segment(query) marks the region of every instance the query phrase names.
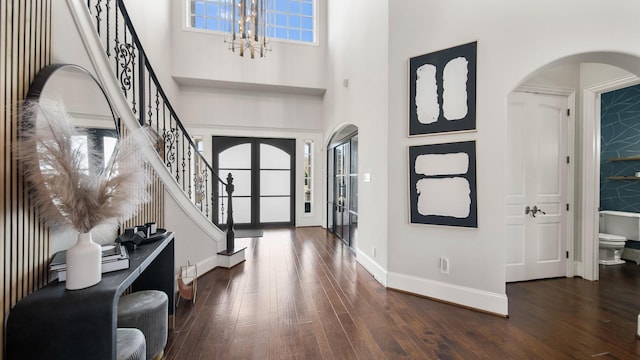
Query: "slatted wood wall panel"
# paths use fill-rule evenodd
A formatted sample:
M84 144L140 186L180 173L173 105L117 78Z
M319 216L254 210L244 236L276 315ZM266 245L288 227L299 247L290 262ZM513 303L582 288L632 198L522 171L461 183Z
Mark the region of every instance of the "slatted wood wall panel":
M156 222L157 228L165 228L164 223L164 201L165 192L164 185L151 166L146 165L147 175L152 179L150 185L149 191L150 197L150 201L141 207L136 216L124 222L121 226L122 229L139 225L143 225L149 222Z
M2 86L0 90L0 109L2 116L0 144L2 155L0 159L0 168L3 174L0 178L0 202L3 209L2 222L0 226L4 239L3 243L0 247L0 257L3 261L0 306L4 320L13 305L23 297L46 283L48 276L46 266L49 256L49 233L47 228L38 218L28 196L28 187L21 175L21 165L12 156L11 148L17 138L20 121L18 116L19 104L25 98L30 84L40 69L49 64L51 60L51 0L1 0L0 5L0 49ZM4 337L4 325L0 335L0 342Z
M151 179L150 183L149 192L150 198L148 203L142 205L137 214L137 215L121 224L122 232L126 228L144 224L150 222L155 222L158 228L165 228L164 224L165 194L165 188L163 183L153 168L147 164L146 167L147 176ZM126 127L120 125L120 136L126 136L129 131Z

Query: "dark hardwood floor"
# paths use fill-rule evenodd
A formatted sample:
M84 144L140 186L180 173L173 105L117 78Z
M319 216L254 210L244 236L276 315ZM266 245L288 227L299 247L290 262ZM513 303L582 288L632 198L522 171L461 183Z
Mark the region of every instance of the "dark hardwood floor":
M513 359L640 359L640 340L635 339L637 315L640 311L640 268L635 263L601 268L600 282L566 278L508 284L510 318L506 319L386 289L374 280L355 260L355 256L337 239L321 228L266 229L263 238L248 239L247 261L229 270L217 269L199 278L196 305L182 302L176 311L176 328L170 334L165 353L167 359Z

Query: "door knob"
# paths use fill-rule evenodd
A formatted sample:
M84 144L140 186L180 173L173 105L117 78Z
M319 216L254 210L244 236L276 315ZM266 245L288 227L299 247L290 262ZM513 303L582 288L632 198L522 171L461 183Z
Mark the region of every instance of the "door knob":
M528 215L531 211L532 213L532 209L528 206L526 206L525 211L525 215Z

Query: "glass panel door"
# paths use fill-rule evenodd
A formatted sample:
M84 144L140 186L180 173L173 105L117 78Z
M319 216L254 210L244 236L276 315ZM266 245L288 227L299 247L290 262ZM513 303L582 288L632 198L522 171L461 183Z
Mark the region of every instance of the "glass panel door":
M291 219L291 156L284 151L272 145L261 143L260 145L260 223L276 223L289 222Z
M239 228L258 228L270 225L286 226L295 225L295 139L278 139L234 137L223 137L213 136L213 164L214 168L226 182L227 173L232 173L235 188L232 196L234 223ZM226 191L222 185L218 190L218 198L221 203L226 203ZM218 224L226 224L226 216L223 211L229 206L223 208L218 215Z
M355 246L358 216L357 211L358 192L357 145L357 133L348 138L337 145L330 147L327 153L328 157L327 227L351 247Z
M228 148L219 153L217 165L219 176L226 181L227 174L231 172L234 183L234 191L232 195L234 223L238 225L247 224L251 224L252 203L251 199L252 191L252 143L243 143ZM219 184L218 199L219 203L226 203L226 199L227 193L223 186ZM225 212L227 207L219 207L219 224L226 224L226 216Z

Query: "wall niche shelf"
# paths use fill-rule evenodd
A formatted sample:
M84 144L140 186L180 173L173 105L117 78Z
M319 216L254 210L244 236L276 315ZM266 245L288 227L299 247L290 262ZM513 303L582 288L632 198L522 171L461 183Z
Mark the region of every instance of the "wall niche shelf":
M607 160L613 162L618 161L640 161L640 156L630 156L632 157L611 158Z
M640 180L640 177L632 176L609 176L605 178L608 180Z

